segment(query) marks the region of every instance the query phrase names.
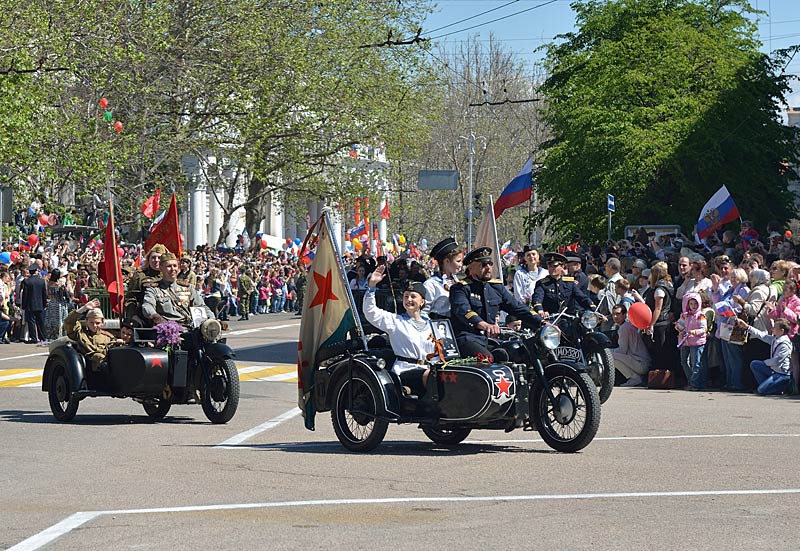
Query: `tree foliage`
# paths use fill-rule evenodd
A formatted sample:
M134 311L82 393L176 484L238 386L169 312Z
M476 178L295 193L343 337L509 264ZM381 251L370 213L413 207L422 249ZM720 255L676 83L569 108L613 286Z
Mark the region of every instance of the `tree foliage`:
M157 187L176 190L179 196L193 186L187 175L186 155L197 157L224 209L225 223L237 208L245 208L251 235L268 210L266 199L271 193L291 204L291 197L334 198L348 194L353 179L337 176L340 152L352 143L394 142L400 150L422 141L427 113L435 111L436 97L425 93L422 85L432 78L422 47L362 48L358 46L379 43L391 31L394 37L413 34L425 8L421 2L326 1L184 0L51 2L34 0L23 9L17 1L0 0L0 131L0 164L25 201L34 197L52 203L72 187L79 197L112 190L117 198L119 218L137 222L139 204ZM105 122L97 101L107 97L114 118ZM112 122L121 120L125 130L117 134Z
M771 57L759 52L754 25L745 16L753 11L745 0L599 0L575 4L578 31L546 47L549 76L542 89L549 101L545 117L553 134L547 148L540 189L550 205L540 222L547 220L563 235L576 231L595 239L605 235L606 193L616 195L615 236L625 224L677 223L690 232L705 201L724 183L730 190L742 215L764 225L770 219L787 220L793 207L779 163L796 158L796 135L781 123L778 111L787 89L787 77L781 75L781 54Z

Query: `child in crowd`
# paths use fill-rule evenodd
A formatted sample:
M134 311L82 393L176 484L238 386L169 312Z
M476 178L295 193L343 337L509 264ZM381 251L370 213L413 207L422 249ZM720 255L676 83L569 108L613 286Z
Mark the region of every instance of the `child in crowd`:
M516 331L521 331L522 327L522 320L515 317L511 315L507 315L505 321L506 327L511 330Z
M630 282L624 278L616 281L615 284L615 292L620 299L619 304L623 305L627 311L634 302L636 302L636 299L630 290L631 286Z
M703 368L702 358L707 338L707 322L701 306L701 299L699 293L689 292L684 295L682 302L683 308L679 320L675 323L675 327L679 334L679 343L681 364L689 384L685 390L700 390L706 387L706 374Z
M780 318L774 321L771 335L766 332L750 326L743 320L738 320L738 324L751 335L765 342L770 344L770 358L766 360L752 360L750 367L758 384L757 393L763 395L771 395L782 394L790 388L791 380L791 362L792 344L788 336L790 325L787 320Z

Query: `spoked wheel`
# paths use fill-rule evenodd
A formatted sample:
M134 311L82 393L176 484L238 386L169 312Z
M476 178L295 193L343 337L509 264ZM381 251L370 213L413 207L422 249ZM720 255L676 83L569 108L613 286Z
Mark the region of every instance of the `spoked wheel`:
M201 401L203 410L206 416L212 423L217 424L227 423L234 415L238 407L240 388L238 372L233 360L227 359L212 363L208 377L203 377L201 387Z
M433 442L442 445L457 445L467 438L471 432L471 429L448 429L423 425L421 427L425 435Z
M153 419L162 419L166 416L170 409L171 403L166 400L160 399L152 399L154 400L149 400L142 403L144 410L149 417Z
M612 393L615 382L615 369L613 355L610 349L604 348L591 353L590 360L593 364L592 371L598 373L598 378L595 382L598 387L598 393L601 404L606 402Z
M79 399L71 392L70 383L67 377L66 370L63 364L58 363L53 366L53 370L50 376L50 382L48 390L48 396L51 410L56 420L63 422L67 422L73 419L77 412L79 403Z
M367 452L376 448L382 441L388 429L388 422L376 418L378 394L376 387L364 376L354 372L352 378L345 377L337 384L334 396L335 401L331 413L333 427L337 437L344 447L351 451L360 452Z
M548 384L555 399L553 405L541 385L536 385L530 402L531 414L536 420L538 431L544 441L552 448L561 452L575 452L584 448L592 441L598 430L600 421L600 401L595 384L587 374L560 369L550 369L545 373Z

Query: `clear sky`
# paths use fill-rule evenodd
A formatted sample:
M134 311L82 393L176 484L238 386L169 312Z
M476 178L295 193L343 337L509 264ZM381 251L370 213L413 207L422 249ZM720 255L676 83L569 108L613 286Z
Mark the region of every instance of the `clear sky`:
M513 51L520 59L534 62L542 58L542 53L535 51L537 47L550 40L557 35L574 30L575 17L570 5L573 0L439 0L430 2L436 11L426 19L423 36L432 37L447 50L470 37L487 40L491 34L509 50ZM757 20L759 33L765 53L800 43L800 0L750 0L751 6L765 12ZM792 84L794 92L789 98L791 106L800 106L800 84L796 79ZM800 75L800 54L787 67L786 73ZM462 20L477 16L467 21Z

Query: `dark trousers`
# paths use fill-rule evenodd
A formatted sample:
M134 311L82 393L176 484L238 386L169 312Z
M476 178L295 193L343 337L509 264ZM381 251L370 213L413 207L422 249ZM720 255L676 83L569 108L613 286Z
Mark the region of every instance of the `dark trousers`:
M10 326L10 321L8 320L0 319L0 340L1 340L7 337L7 332Z
M28 328L29 340L34 341L41 341L45 339L44 323L45 319L45 311L25 311L25 315Z

